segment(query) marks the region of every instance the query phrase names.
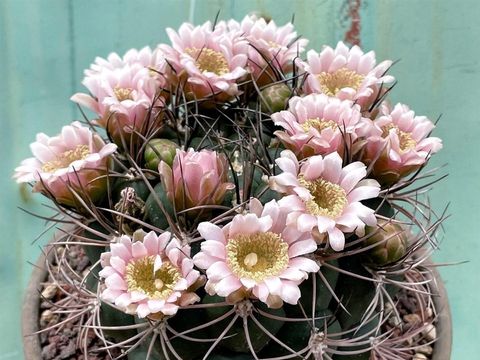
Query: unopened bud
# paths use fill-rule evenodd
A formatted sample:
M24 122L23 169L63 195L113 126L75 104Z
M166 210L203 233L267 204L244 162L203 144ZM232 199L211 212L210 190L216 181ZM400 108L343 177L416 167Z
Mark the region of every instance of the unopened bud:
M133 232L132 239L134 242L139 241L143 242L144 238L147 234L143 229L137 229L137 230Z
M145 162L145 166L149 169L153 170L158 171L158 166L161 160L166 163L170 166L172 166L174 157L175 157L178 146L177 144L169 140L165 139L153 139L148 142L145 148L144 155Z
M292 90L285 84L276 84L266 88L261 91L261 102L263 111L268 111L272 113L278 112L286 109L289 99L292 94Z
M378 243L378 246L371 248L368 252L368 258L370 262L379 265L383 265L397 261L405 254L408 244L406 229L399 224L384 221L379 223L377 227L367 227L367 234L373 234L365 240L365 245L368 246Z

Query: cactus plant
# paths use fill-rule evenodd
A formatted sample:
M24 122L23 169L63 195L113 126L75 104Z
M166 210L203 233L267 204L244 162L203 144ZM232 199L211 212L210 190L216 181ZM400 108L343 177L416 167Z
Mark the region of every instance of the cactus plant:
M81 274L73 273L65 260L57 256L55 267L48 267L57 284L68 284L61 301L53 305L54 311L71 313L67 320L56 325L61 329L69 320L81 318L80 345L92 333L104 343L103 350L130 360L163 359L412 359L417 349L435 340L426 335L435 318L428 265L424 264L436 242L436 235L446 215L432 211L424 194L433 171L423 170L431 156L441 148L441 140L430 135L434 123L400 104L391 109L385 99L393 85L389 60L376 65L374 54L339 43L335 49L326 46L320 53L310 50L304 62L301 57L307 41L296 34L291 23L283 26L249 15L243 20L199 25L183 24L178 32L168 29L171 44L96 60L87 72L84 83L92 95L76 94L71 99L95 112L97 118L65 128L57 138L40 134L32 147L35 157L24 161L14 174L18 182L29 182L53 202L57 211L49 222L72 224L52 246L69 248L69 244L81 244L90 260L89 270ZM403 330L395 298L400 290L418 294L419 324Z

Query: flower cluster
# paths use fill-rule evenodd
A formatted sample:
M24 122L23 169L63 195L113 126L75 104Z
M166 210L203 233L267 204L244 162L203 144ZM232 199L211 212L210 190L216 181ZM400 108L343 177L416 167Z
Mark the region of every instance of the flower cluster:
M392 61L375 62L375 54L339 42L335 49L327 46L319 53L312 49L301 59L308 40L298 37L291 22L282 26L257 16L248 16L239 22L233 20L199 25L184 23L178 30L166 29L171 44L160 44L154 49L129 50L124 56L112 53L106 59L98 58L85 73L83 83L90 94L78 93L71 100L93 111L95 118L86 125L74 121L53 138L41 133L31 147L34 157L24 160L15 171L14 178L53 199L62 215L98 237L93 244L104 251L92 264L100 263L98 294L118 310L154 321L167 321L183 309L207 308L212 299L221 298L221 306L233 306L244 319L249 313L240 313L240 304L259 303L273 310L299 304L304 287L315 293L306 280L315 279L325 261L348 255L350 249L367 251L379 241L382 245L367 260L381 259L381 265L401 260L409 244L399 222L379 209L389 206L389 191L408 186L433 154L442 149L441 139L430 136L435 124L399 103L392 108L384 98L395 78L387 74Z

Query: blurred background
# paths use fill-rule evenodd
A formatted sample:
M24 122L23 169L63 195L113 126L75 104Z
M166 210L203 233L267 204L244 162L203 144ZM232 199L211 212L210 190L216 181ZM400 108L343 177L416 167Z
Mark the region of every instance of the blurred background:
M320 51L323 44L335 46L338 40L359 42L364 50L375 50L378 61L389 59L398 61L391 70L398 82L391 96L393 102L401 101L409 105L420 115L426 115L433 120L442 115L434 134L444 139L444 149L434 157L430 167L448 164L440 173L450 175L431 191L432 207L440 211L450 202L448 212L452 215L445 224L444 239L434 257L437 262L446 263L469 261L464 264L439 269L448 289L454 324L453 360L479 359L480 345L474 333L478 334L480 291L480 246L476 226L480 225L480 155L479 144L480 126L479 111L476 107L480 105L480 2L476 0L264 0L134 0L0 0L0 227L1 231L0 246L0 359L23 359L20 326L20 315L23 290L27 283L35 260L40 252L41 245L48 241L49 233L31 243L46 228L43 222L22 212L19 207L41 214L48 214L44 199L17 185L11 178L14 169L22 159L31 156L28 145L39 131L55 136L63 125L80 118L80 112L68 98L75 92L82 91L83 70L98 56L105 57L112 51L122 54L131 47L153 46L167 40L165 27L177 28L184 20L199 23L214 19L218 10L222 19L234 18L239 20L252 11L271 16L277 24L284 24L293 18L298 33L310 39L309 47Z

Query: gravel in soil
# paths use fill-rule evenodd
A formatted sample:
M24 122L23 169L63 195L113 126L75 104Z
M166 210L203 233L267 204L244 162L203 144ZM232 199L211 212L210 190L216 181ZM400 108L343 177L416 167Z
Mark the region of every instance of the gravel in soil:
M107 360L111 359L107 351L103 350L97 350L105 346L103 342L96 336L93 330L88 331L86 337L82 337L82 344L79 343L79 333L81 330L82 316L66 322L62 326L50 328L56 325L67 319L69 313L61 313L56 311L55 303L62 302L66 297L59 287L60 286L65 290L69 291L70 285L58 279L53 279L50 273L49 277L43 285L42 296L40 302L40 330L51 329L40 333L40 340L42 348L42 359L47 360ZM65 251L66 260L72 269L77 274L81 274L88 270L90 263L88 258L82 248L77 245L70 245L67 252L64 247L57 247L56 251L60 258ZM86 358L83 352L83 346L89 350ZM119 356L118 351L111 351L113 357ZM57 264L53 260L52 268L54 271ZM70 302L68 306L82 305Z
M392 338L399 338L404 337L406 340L399 346L405 349L410 348L409 352L412 360L428 360L432 358L434 342L437 337L437 333L435 323L436 321L433 309L429 306L429 296L418 292L401 289L393 298L396 310L400 317L397 317L390 302L385 302L385 314L390 314L389 320L385 322L382 328L382 333L392 332ZM428 288L422 288L421 290L428 293ZM416 281L422 281L419 277ZM415 272L411 277L415 277Z

